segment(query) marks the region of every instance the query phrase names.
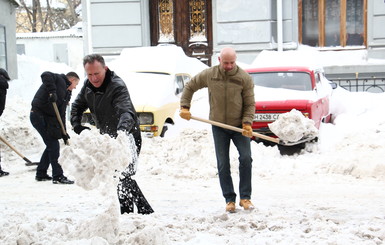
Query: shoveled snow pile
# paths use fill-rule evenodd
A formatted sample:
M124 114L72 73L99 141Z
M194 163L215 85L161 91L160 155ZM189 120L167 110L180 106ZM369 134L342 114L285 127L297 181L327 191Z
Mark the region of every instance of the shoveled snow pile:
M290 112L281 114L275 122L268 124L270 130L282 140L285 142L296 142L304 138L313 138L318 135L318 131L315 126L314 121L310 119L305 117L301 112L293 108Z

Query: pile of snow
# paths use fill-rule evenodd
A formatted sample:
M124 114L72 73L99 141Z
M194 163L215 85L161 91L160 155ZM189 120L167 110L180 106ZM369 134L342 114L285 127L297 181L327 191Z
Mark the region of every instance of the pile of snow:
M315 126L314 121L310 119L305 117L301 112L295 109L290 110L292 111L286 113L280 114L277 120L272 123L268 124L269 129L280 139L286 142L296 142L304 138L308 138L311 139L317 137L318 133L318 129Z

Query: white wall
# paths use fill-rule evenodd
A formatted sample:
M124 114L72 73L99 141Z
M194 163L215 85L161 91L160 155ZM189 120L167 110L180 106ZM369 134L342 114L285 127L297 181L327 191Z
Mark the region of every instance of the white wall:
M38 58L42 60L52 62L56 62L55 51L54 44L65 44L67 47L68 61L67 65L71 67L75 70L82 66L82 60L84 55L83 50L83 41L82 37L65 37L57 38L53 37L39 38L25 38L17 37L17 44L25 44L25 55Z
M119 55L122 49L131 47L150 46L149 13L149 0L117 0L113 1L99 0L82 0L83 12L83 28L85 35L85 49L86 54L91 53L99 53L103 55Z
M6 68L12 80L17 78L17 66L16 43L16 26L15 9L16 7L13 1L5 0L0 0L0 25L5 27L5 32L6 44L5 46L7 67L1 67Z

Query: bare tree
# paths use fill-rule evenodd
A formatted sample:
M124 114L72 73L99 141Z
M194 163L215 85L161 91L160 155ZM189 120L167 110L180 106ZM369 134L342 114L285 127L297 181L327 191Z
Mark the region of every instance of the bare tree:
M68 29L77 24L80 20L79 15L76 11L80 4L81 4L81 0L60 0L64 7L53 7L52 0L32 0L31 5L28 5L25 0L20 0L21 7L17 11L17 15L16 19L17 25L17 32L43 32L56 31Z

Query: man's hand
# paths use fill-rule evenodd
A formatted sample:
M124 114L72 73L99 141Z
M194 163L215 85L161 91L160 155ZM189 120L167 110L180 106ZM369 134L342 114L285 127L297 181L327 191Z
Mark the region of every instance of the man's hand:
M242 135L250 138L252 137L252 135L253 131L250 123L243 123L243 125L242 130L243 128Z
M68 139L70 139L70 136L67 134L64 135L63 133L62 138L64 142L66 146L67 144L68 146Z
M54 93L50 93L49 96L48 100L50 101L48 102L52 102L52 103L57 101L57 95L54 91Z
M180 117L186 120L190 120L191 118L191 114L189 110L189 108L183 107L181 107L180 112Z
M76 134L80 135L81 132L86 129L90 130L90 128L85 126L79 125L78 125L73 128L75 129L73 129Z

